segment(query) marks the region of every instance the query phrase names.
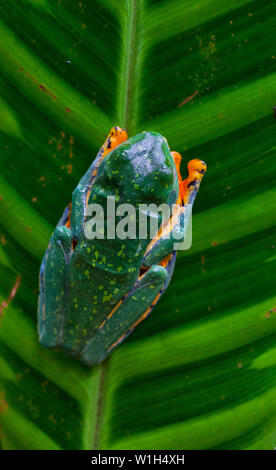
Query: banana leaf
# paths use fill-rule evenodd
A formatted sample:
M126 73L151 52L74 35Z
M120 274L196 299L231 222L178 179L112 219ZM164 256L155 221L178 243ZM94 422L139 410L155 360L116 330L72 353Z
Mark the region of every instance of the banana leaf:
M0 405L1 445L3 449L273 449L276 444L276 303L275 297L276 231L275 225L276 123L273 108L276 104L276 3L272 0L36 0L7 1L0 4L0 282ZM173 280L154 312L107 361L92 370L58 352L45 350L38 343L36 325L39 266L53 229L71 197L73 189L92 161L113 124L125 127L130 135L146 130L158 131L166 137L171 148L182 153L182 175L186 173L186 164L193 156L206 161L208 168L193 210L193 242L191 250L179 253Z

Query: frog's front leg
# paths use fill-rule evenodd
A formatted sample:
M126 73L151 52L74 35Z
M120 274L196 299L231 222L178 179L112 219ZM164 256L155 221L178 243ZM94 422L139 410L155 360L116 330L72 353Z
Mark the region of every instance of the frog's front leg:
M171 255L169 262L165 268L159 265L154 265L139 278L132 289L110 313L84 349L81 354L81 361L90 366L100 363L105 357L127 337L138 324L150 314L162 294L165 290L169 282L174 269L175 259L175 255Z
M180 170L181 155L176 152L172 152L176 167L179 185L179 194L177 202L170 219L162 225L158 233L154 238L149 245L144 258L143 263L144 266L149 266L159 262L171 253L174 249L174 244L183 242L186 234L192 207L202 179L206 170L206 164L202 161L198 159L191 160L188 164L188 177L182 181Z
M41 344L46 347L53 348L60 345L62 338L62 334L63 324L67 309L67 267L72 249L72 234L70 229L61 225L57 226L52 236L47 250L40 269L40 286L39 309L39 339Z
M117 147L123 142L127 140L128 136L125 130L115 125L111 130L103 145L99 151L95 159L82 178L73 192L72 199L72 203L71 226L74 240L79 240L83 227L85 219L85 211L89 198L93 182L98 171L99 166L104 157Z

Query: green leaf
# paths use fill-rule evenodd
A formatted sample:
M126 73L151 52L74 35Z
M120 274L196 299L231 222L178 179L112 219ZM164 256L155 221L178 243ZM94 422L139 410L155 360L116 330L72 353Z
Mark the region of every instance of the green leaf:
M135 0L57 0L9 0L0 7L0 137L1 141L0 210L0 414L2 449L273 449L276 444L276 301L275 297L276 239L275 216L276 124L274 115L276 75L276 6L274 0ZM172 149L183 153L182 174L189 159L196 156L207 162L208 169L195 204L193 219L193 247L188 251L180 252L171 285L154 312L105 363L91 370L59 353L43 349L38 343L36 329L36 312L39 266L51 233L70 198L73 189L90 164L113 124L125 126L131 136L142 130L155 130L165 135Z

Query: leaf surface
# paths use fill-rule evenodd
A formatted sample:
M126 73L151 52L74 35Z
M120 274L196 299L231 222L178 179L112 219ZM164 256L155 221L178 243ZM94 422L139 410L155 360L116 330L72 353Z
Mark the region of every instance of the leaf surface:
M224 0L79 0L29 0L13 2L8 0L0 8L0 141L1 145L0 172L0 413L2 449L271 449L275 448L276 406L276 314L275 281L276 241L275 214L276 124L272 109L276 104L276 6L274 1ZM208 170L193 209L193 244L190 250L179 253L175 273L169 288L154 312L104 364L91 370L59 353L45 350L37 343L36 312L39 266L52 231L70 198L73 189L90 164L113 124L125 126L131 136L145 129L157 131L165 135L172 149L183 153L182 174L190 158L197 157L207 162Z

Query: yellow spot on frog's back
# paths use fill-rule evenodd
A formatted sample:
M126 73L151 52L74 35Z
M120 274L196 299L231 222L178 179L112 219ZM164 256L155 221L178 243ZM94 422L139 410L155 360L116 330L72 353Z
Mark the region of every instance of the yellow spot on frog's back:
M108 302L111 300L112 296L112 294L108 294L110 295L104 295L103 297L103 301L102 299L103 303Z

